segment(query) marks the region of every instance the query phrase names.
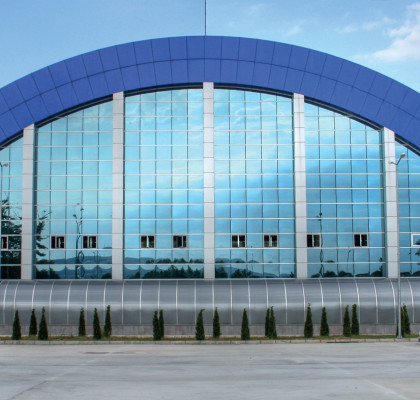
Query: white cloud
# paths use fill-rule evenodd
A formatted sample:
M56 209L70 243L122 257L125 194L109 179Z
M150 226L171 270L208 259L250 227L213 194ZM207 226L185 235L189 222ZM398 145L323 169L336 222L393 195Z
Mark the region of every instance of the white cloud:
M372 31L379 28L383 28L395 22L395 21L387 17L384 17L379 20L374 20L365 22L357 25L355 24L350 24L338 29L338 32L344 34L352 33L360 31Z
M389 30L387 34L392 41L390 45L387 48L374 52L371 57L376 61L387 62L420 60L420 3L416 3L407 7L408 12L405 22L398 28Z
M298 34L302 32L302 28L300 24L296 24L284 33L284 36L287 37L293 36Z

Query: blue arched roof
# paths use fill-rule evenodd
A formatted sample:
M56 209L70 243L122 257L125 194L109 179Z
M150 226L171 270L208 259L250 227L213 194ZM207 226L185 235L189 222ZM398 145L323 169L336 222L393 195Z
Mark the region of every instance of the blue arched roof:
M392 130L402 139L420 149L420 94L396 81L357 64L320 52L296 46L256 39L229 37L198 36L156 39L123 44L94 51L59 62L28 75L0 89L0 143L8 140L30 124L39 122L59 113L117 92L171 85L200 83L206 81L224 84L259 87L264 89L303 94L307 97L344 110Z

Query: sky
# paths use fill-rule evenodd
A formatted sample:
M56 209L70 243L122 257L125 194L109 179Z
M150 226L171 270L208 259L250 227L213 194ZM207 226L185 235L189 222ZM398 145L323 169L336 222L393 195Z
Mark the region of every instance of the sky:
M393 78L420 92L420 0L250 0L207 0L207 35L237 36L271 40L311 48L356 62ZM122 43L161 37L197 35L204 35L204 0L0 0L0 87L36 70L70 57L90 51Z

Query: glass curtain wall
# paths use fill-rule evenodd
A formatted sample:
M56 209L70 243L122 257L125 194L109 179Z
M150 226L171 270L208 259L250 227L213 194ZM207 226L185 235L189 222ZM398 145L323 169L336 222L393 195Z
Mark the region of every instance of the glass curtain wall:
M21 276L21 255L20 251L21 247L21 225L22 181L22 139L19 139L6 147L0 148L0 217L0 267L0 279L19 279Z
M182 89L148 93L125 97L125 171L124 278L202 278L204 257L203 224L203 89Z
M402 159L398 166L399 205L400 243L401 276L420 276L420 155L400 144L396 142L396 161L400 157L401 153L406 153L406 157Z
M215 178L215 242L216 278L227 278L270 277L295 277L295 261L293 165L293 144L292 99L284 97L250 91L225 89L219 88L214 91L214 136Z
M308 277L385 276L384 235L383 168L383 149L381 132L338 113L310 104L305 104L306 163L307 179Z
M48 278L86 279L111 278L112 186L112 101L102 104L93 106L58 119L37 129L35 154L36 164L36 192L34 254L37 279Z

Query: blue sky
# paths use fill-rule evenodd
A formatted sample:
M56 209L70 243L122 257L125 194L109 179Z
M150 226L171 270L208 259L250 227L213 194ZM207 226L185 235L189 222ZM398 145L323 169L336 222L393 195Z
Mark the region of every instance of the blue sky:
M207 35L241 36L272 40L303 46L335 55L361 64L376 70L420 91L420 1L391 0L286 0L207 0ZM53 63L88 51L121 43L160 37L204 34L204 0L0 0L0 87L36 70Z

